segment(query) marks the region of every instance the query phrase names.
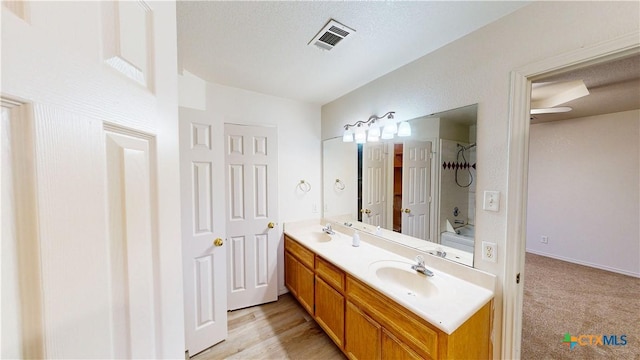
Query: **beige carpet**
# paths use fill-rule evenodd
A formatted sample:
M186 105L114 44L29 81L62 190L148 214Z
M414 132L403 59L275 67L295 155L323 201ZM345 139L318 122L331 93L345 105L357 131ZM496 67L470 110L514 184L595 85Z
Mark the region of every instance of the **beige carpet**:
M525 267L523 314L522 359L640 359L640 279L527 253ZM563 341L566 333L577 337L581 335L617 335L618 343L622 342L619 336L626 335L627 344L623 346L595 345L582 346L577 343L572 351ZM583 338L583 342L590 340Z

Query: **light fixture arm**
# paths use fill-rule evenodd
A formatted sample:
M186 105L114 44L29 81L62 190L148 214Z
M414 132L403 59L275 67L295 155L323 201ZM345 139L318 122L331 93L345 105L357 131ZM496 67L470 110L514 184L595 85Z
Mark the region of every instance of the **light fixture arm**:
M363 125L369 125L373 124L378 120L384 119L385 118L390 119L394 119L394 117L395 111L390 111L379 117L375 115L370 116L368 120L364 121L358 121L353 124L348 124L344 125L345 130L348 130L349 128L362 126Z

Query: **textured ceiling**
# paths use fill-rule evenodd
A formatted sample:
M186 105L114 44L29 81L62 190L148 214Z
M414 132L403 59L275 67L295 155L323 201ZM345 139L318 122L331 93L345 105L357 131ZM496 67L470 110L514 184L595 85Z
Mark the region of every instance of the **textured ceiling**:
M583 80L590 94L586 96L564 103L558 106L568 106L573 108L571 112L556 114L540 114L532 116L532 123L562 120L640 109L640 56L636 55L561 73L536 80L535 83L544 82L560 82L576 80Z
M379 2L363 1L246 2L242 1L177 1L178 45L180 67L208 81L276 96L320 104L329 102L383 75L425 55L526 5L527 1L510 2L496 1L420 1L416 2L390 1ZM323 51L307 44L331 18L357 30L330 51Z

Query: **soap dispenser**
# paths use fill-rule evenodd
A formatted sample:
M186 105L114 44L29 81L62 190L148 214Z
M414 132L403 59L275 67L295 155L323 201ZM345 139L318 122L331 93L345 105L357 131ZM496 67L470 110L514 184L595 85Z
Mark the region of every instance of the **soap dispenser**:
M352 241L352 246L357 247L361 246L360 245L360 238L359 234L357 230L355 230Z

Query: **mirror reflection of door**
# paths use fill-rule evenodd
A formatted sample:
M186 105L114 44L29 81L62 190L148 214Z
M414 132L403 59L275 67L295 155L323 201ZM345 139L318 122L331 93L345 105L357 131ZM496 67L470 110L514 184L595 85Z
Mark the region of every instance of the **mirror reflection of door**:
M360 210L362 218L362 222L384 228L386 227L386 202L385 183L386 173L384 143L366 145L363 150L363 183L362 206Z
M430 191L431 187L431 142L425 141L409 140L405 140L402 146L401 209L401 233L425 240L430 240L430 209L431 195Z

